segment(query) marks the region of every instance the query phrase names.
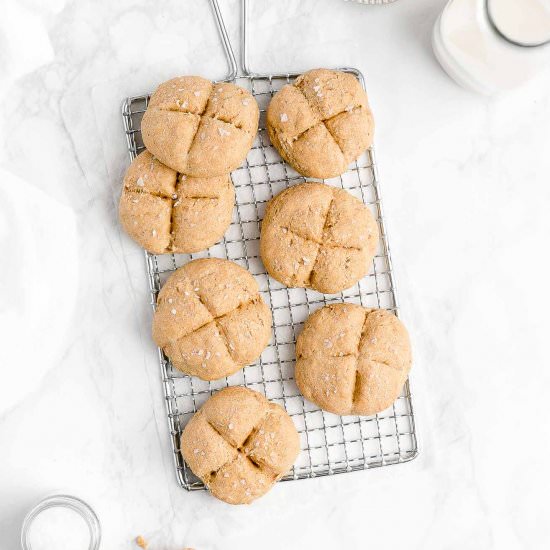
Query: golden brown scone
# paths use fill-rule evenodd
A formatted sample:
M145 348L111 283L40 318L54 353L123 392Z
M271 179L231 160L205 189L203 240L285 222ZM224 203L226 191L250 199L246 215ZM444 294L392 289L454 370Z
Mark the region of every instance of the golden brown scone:
M160 85L150 98L141 126L143 142L149 151L165 164L178 172L197 177L223 176L240 166L253 143L258 127L259 109L253 96L247 90L230 83L214 83L201 77L191 76L184 76L170 80Z
M220 391L210 398L191 419L182 433L180 446L183 457L191 469L205 484L214 496L230 504L247 504L268 492L279 479L289 471L299 452L299 436L290 416L279 405L269 402L262 394L243 387L230 387Z
M396 316L383 309L367 309L355 304L333 304L322 308L310 316L297 340L295 377L297 385L304 396L324 410L341 415L371 415L382 411L391 405L399 395L406 380L411 367L411 349L407 329Z
M257 283L249 272L231 261L212 258L191 261L174 272L168 279L158 295L156 311L153 320L153 339L171 360L174 366L185 373L196 376L204 380L215 380L229 375L255 360L267 345L271 335L271 312L259 294Z
M180 174L163 164L148 151L143 151L133 160L126 173L119 205L119 217L122 226L129 236L149 252L157 254L172 253L191 253L206 249L220 240L231 222L235 193L229 175L206 178L197 178Z
M271 141L285 161L300 173L308 177L321 178L328 178L340 175L346 171L349 164L356 159L373 143L374 121L368 103L367 96L356 77L351 74L327 69L316 69L307 72L297 78L294 83L285 86L272 98L267 111L267 128Z
M359 200L346 191L321 183L307 182L286 189L268 203L261 230L260 250L262 259L269 275L289 287L309 287L324 293L335 293L350 287L368 273L378 242L378 230L376 222L367 207Z

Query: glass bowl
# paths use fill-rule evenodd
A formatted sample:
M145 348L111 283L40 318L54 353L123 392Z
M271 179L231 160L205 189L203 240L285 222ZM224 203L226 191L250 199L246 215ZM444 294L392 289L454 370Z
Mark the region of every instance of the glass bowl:
M32 508L25 518L23 522L21 534L21 545L23 550L33 550L31 545L30 536L32 525L36 518L44 511L56 507L69 509L79 514L86 524L89 531L89 543L88 550L98 550L100 545L101 535L101 529L98 517L89 505L77 497L66 495L54 495L46 498L41 501Z

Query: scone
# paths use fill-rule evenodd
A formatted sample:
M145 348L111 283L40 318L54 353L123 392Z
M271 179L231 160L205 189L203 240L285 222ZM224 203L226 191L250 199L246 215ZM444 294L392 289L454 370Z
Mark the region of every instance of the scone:
M151 97L141 123L142 138L146 148L162 162L174 170L195 177L223 176L240 166L252 145L258 128L259 108L253 96L246 90L233 84L224 82L215 84L201 77L185 76L170 80L160 85Z
M184 373L206 380L215 380L229 375L257 359L270 340L272 322L270 309L261 298L256 281L248 271L228 260L210 258L191 261L174 272L162 287L157 299L157 307L153 320L153 337L156 343L170 359L173 365Z
M155 254L174 253L191 253L206 249L220 240L231 222L235 195L234 188L228 175L204 178L197 178L180 174L163 164L148 151L144 151L133 160L125 175L119 206L119 216L122 227L131 238L148 251Z
M310 316L297 340L295 378L297 384L303 396L324 410L341 415L370 415L383 411L393 403L400 394L411 367L411 348L407 330L396 316L383 309L367 309L355 304L333 304L322 308Z
M286 189L268 203L261 230L260 250L262 259L268 273L274 278L289 287L309 287L323 293L335 293L351 287L369 271L378 241L378 227L368 208L359 200L346 191L320 183L307 182Z
M279 479L289 471L299 452L299 436L290 416L279 405L269 402L262 394L243 387L231 387L222 390L210 398L191 419L182 433L180 445L182 456L191 469L205 484L215 497L230 504L247 504L268 492Z
M271 141L285 161L301 174L308 177L321 178L328 178L340 175L346 171L349 164L356 159L372 144L374 129L373 117L369 108L367 95L354 75L338 71L323 69L316 69L307 72L297 78L293 84L286 85L274 96L269 105L267 113L267 128Z

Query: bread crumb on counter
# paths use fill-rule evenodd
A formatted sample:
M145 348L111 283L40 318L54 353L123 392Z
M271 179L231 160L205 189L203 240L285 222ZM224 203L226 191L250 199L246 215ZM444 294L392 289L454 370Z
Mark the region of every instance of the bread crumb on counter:
M144 550L148 549L148 542L143 538L144 537L140 535L135 538L135 542L138 547ZM196 549L190 547L186 547L181 550L194 550Z

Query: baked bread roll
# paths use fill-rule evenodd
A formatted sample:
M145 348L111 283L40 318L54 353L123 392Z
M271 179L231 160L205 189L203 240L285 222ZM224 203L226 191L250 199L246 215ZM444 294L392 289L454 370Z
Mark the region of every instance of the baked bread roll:
M210 258L191 261L174 272L168 279L158 294L157 307L153 320L153 339L170 359L173 365L184 373L206 380L215 380L229 375L257 359L270 340L272 322L270 309L261 298L256 281L250 273L238 265L228 260Z
M243 387L230 387L220 391L210 398L190 420L182 433L180 446L183 457L195 475L199 477L215 497L230 504L247 504L268 492L276 482L289 471L299 452L299 436L290 416L279 405L269 402L262 394Z
M204 178L197 178L180 174L163 164L148 151L143 151L132 162L125 175L119 206L119 216L121 224L128 235L146 250L154 254L175 253L192 253L206 249L220 240L231 223L235 194L229 175Z
M272 98L267 111L267 128L271 141L285 161L302 175L315 178L328 178L340 175L346 171L350 163L356 159L372 144L374 131L374 122L368 103L367 95L354 75L338 71L323 69L316 69L307 72L297 78L294 83L285 86Z
M289 287L309 287L323 293L335 293L350 287L368 273L377 246L379 234L376 222L367 207L359 200L346 191L322 183L307 182L286 189L268 203L261 230L260 251L266 269L272 277Z
M296 351L297 356L295 372L296 383L304 397L326 411L341 415L372 415L382 411L392 405L399 395L406 380L411 367L411 348L407 330L396 316L383 309L367 309L355 304L333 304L319 309L310 316L297 340Z
M146 148L162 162L177 172L196 177L224 176L240 166L252 145L258 128L259 108L253 96L248 91L233 84L224 82L215 84L201 77L185 76L170 80L160 85L151 97L141 123L142 138Z

